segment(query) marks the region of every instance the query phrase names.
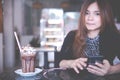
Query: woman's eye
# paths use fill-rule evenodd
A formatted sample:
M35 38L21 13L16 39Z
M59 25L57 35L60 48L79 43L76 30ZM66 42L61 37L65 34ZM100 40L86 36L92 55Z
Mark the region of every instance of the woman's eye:
M100 15L100 13L96 13L96 15Z
M86 12L85 11L85 15L88 15L90 13Z

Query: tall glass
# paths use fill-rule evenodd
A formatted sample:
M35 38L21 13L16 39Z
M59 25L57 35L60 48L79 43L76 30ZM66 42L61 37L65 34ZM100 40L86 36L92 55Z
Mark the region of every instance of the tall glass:
M23 48L21 52L21 59L22 67L22 71L23 73L34 72L35 70L35 59L36 53L32 48L28 47L27 48Z

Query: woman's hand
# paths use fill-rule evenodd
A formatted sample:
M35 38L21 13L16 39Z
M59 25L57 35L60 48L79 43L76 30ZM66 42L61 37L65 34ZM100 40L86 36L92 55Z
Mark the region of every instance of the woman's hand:
M95 63L95 65L88 65L87 69L89 72L99 76L103 76L109 74L109 71L111 67L111 66L108 60L103 60L103 64L101 64L97 62ZM96 65L96 66L95 66Z
M71 61L69 65L69 67L74 69L76 73L79 73L79 70L83 70L85 66L86 68L87 64L86 61L87 63L87 58L79 58L74 60L69 60Z

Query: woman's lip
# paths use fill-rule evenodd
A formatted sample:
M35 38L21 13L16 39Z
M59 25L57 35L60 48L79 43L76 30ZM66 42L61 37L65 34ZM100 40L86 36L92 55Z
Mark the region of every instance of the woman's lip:
M89 25L96 25L93 23L86 23Z

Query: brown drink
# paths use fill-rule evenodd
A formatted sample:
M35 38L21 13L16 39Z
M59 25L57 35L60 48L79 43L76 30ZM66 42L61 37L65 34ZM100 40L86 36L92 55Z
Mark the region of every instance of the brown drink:
M34 50L30 47L24 47L22 50L21 55L22 69L23 74L24 73L33 72L35 71L35 58L36 54Z

